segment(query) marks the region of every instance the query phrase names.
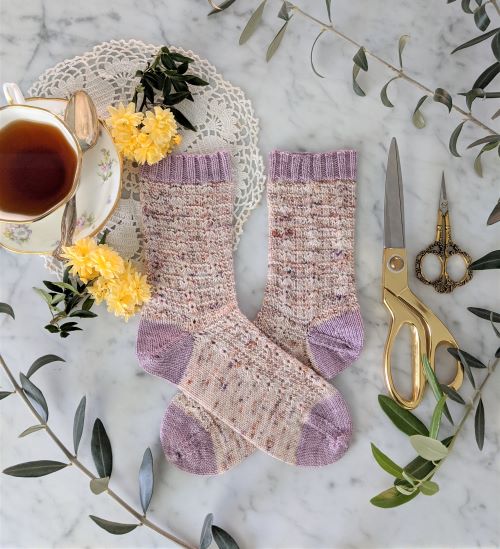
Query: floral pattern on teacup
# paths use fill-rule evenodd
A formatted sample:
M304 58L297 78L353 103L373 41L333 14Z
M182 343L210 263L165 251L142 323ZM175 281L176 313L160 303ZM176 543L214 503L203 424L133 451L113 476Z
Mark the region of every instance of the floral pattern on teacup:
M27 242L30 238L32 233L32 229L28 226L24 224L6 224L3 230L3 236L9 240L18 244L22 244Z
M103 183L112 177L113 173L113 165L116 159L111 158L111 154L109 150L105 148L101 148L102 157L98 165L98 175L101 179Z
M94 224L95 220L95 216L93 213L89 213L83 212L78 218L76 223L75 230L80 231Z

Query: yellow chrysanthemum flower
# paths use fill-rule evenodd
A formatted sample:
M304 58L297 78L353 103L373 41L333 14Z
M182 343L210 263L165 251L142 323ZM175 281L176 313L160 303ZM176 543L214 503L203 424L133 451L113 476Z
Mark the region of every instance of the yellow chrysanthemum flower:
M112 279L124 272L124 261L117 252L105 244L103 244L96 247L89 255L90 262L96 272L101 276L107 279Z
M128 126L137 127L142 123L144 116L142 112L135 112L135 104L131 102L125 107L122 102L117 107L109 106L108 111L110 115L106 120L107 125L114 130L119 130Z
M98 277L92 284L88 286L87 290L97 304L99 304L106 299L109 293L109 280L102 277Z
M161 147L168 146L177 132L177 124L173 115L170 109L164 109L158 106L154 107L154 112L151 111L147 112L143 122L143 131L147 132L154 143Z
M140 134L140 130L136 127L132 126L128 126L119 131L114 129L112 132L112 136L115 143L119 152L123 154L124 157L131 160L135 160L134 152L137 147L137 142Z
M91 254L97 249L97 245L93 238L88 237L79 240L74 245L63 247L62 257L67 260L67 265L71 267L70 273L77 276L85 283L97 277L99 273L96 270L90 259Z
M161 160L164 156L160 147L154 143L149 134L141 131L137 139L134 155L135 160L140 164L148 163L149 164L153 164Z

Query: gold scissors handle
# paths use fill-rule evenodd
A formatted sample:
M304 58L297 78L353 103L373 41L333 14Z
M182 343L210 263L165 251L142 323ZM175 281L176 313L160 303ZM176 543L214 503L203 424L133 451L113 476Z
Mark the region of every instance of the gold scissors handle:
M459 248L453 241L451 237L451 227L449 219L449 212L443 213L439 210L435 242L419 253L416 258L415 265L416 277L425 284L433 286L436 291L440 293L450 293L456 288L465 284L472 278L473 272L470 268L471 260L469 254ZM439 276L433 280L428 279L424 274L422 270L422 262L427 255L433 255L439 259L441 267ZM465 264L465 272L462 278L458 280L453 280L449 275L447 269L447 260L453 256L460 256Z
M457 342L449 331L436 315L415 296L407 286L407 261L406 248L386 248L384 252L383 279L383 301L392 316L384 353L384 369L387 386L392 397L402 406L407 409L414 409L422 400L426 383L421 356L426 355L433 370L435 369L436 349L442 345L458 348ZM410 326L412 352L411 357L412 381L412 394L409 399L399 393L393 379L391 357L394 344L401 328L406 325ZM457 390L461 385L463 380L463 372L460 363L456 361L456 374L450 386Z

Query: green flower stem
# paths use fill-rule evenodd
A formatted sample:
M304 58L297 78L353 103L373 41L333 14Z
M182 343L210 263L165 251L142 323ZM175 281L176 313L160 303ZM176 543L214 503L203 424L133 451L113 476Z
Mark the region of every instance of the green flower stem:
M0 354L0 364L17 394L23 401L39 423L43 426L45 431L66 457L72 466L73 465L91 480L98 478L74 455L70 451L57 436L37 412L24 393L21 387L17 382L2 356ZM106 492L110 497L143 525L147 527L180 546L186 549L195 549L195 547L176 537L148 519L142 514L138 512L112 490L108 488Z
M376 54L366 49L360 44L336 28L331 24L322 21L304 11L299 7L294 4L290 4L290 9L320 26L323 30L332 32L358 49L363 47L365 54L376 60L395 73L401 78L412 84L430 96L434 96L434 91L410 76L402 69L396 67L380 57ZM456 111L466 120L470 121L491 134L495 134L496 132L478 119L468 112L453 104L452 108ZM490 0L498 12L499 10L495 0Z

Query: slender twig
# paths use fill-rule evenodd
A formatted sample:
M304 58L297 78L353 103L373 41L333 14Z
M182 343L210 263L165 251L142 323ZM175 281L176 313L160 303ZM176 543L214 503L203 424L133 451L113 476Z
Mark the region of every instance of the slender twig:
M93 480L97 478L63 443L38 413L26 396L22 388L17 382L2 356L0 354L0 364L7 376L15 391L29 409L38 422L43 426L45 431L62 452L68 460L74 466L90 479ZM195 549L194 547L170 533L166 531L137 511L112 490L108 488L106 492L111 498L135 518L139 521L140 525L148 527L169 540L186 549Z
M362 47L367 55L382 64L387 68L395 73L401 78L412 84L429 95L433 95L434 91L407 74L404 70L396 67L376 54L367 49L359 43L336 28L331 24L324 22L302 10L300 7L294 4L289 4L290 9L318 25L326 31L332 32L358 49ZM473 123L484 130L495 135L495 131L468 112L453 104L452 108L460 114L465 119ZM491 0L493 5L499 10L495 0Z

